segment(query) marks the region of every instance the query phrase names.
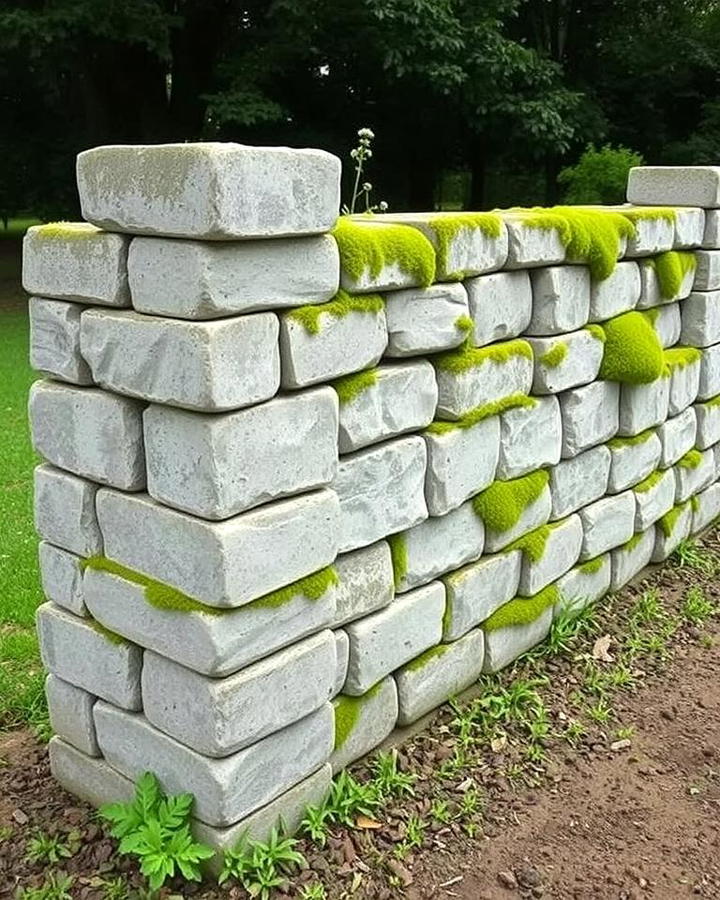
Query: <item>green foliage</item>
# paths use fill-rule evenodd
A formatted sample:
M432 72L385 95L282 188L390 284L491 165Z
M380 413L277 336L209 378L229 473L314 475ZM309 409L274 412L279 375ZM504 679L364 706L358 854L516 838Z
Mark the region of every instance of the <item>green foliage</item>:
M342 269L355 281L365 276L376 278L386 266L395 265L419 286L427 287L434 281L436 269L435 251L428 239L418 230L407 225L385 223L372 217L365 219L341 217L331 231L338 244Z
M64 873L50 873L42 886L35 888L26 888L21 890L18 895L18 900L73 900L73 896L70 891L74 884L74 878Z
M37 830L27 844L25 858L34 863L57 863L74 855L80 847L80 833L76 831L70 832L64 841L60 835L53 835Z
M456 421L444 421L436 420L427 427L426 431L431 434L446 434L458 429L467 429L492 416L499 415L508 410L518 408L533 408L537 403L536 399L520 393L515 393L499 400L482 405L473 409Z
M390 752L379 751L372 762L373 780L379 795L384 801L404 795L414 796L414 790L413 786L417 776L411 773L405 773L398 770L398 755L397 750L393 748Z
M667 251L649 259L646 263L654 268L656 274L661 297L665 300L673 300L678 296L683 282L688 273L695 270L697 263L695 253L687 251Z
M699 626L703 625L712 617L717 615L720 610L716 604L705 594L702 588L697 585L688 589L682 604L681 611L682 618L694 625Z
M652 382L661 377L665 368L663 350L656 332L645 316L635 310L620 315L604 323L606 338L604 354L598 378L630 384L640 384Z
M528 625L533 622L549 607L556 605L561 598L556 584L551 584L538 593L530 597L517 597L502 606L483 623L483 627L486 632L491 632L503 628Z
M549 481L549 473L544 470L538 470L524 476L506 481L496 481L472 500L474 512L481 518L487 528L500 533L507 531L516 525L525 509L539 498Z
M315 842L323 847L326 842L330 826L337 825L353 826L358 815L373 817L382 800L377 784L372 782L364 783L357 781L345 768L333 781L330 792L324 803L315 807L309 807L300 828Z
M298 841L291 837L280 837L276 828L273 828L266 843L247 838L241 839L234 849L225 852L223 867L218 879L220 885L232 879L238 882L247 892L250 897L260 900L268 900L274 888L280 887L295 870L307 864L304 856L296 849Z
M622 146L613 147L610 143L598 148L590 143L581 155L577 163L562 169L558 176L558 182L565 187L565 202L572 204L602 204L607 205L620 204L625 201L627 180L630 168L645 164L642 155Z
M688 568L696 571L705 577L714 577L720 568L720 560L717 555L708 548L699 544L695 538L688 538L679 543L673 555L675 561L680 568ZM694 513L697 505L692 503L697 499L694 495L690 500Z
M525 340L517 339L479 348L464 345L459 349L436 355L431 360L439 370L460 374L489 363L501 365L516 357L523 357L532 361L533 353L531 345Z
M568 349L567 342L563 341L556 341L539 359L540 363L550 368L557 368L563 362L567 355Z
M340 406L348 405L369 388L377 384L378 380L377 369L372 369L345 376L334 381L332 384L338 395Z
M320 333L322 326L322 317L342 318L353 312L364 314L375 314L381 312L384 308L384 300L378 295L373 294L359 295L351 295L341 289L330 302L294 308L287 313L287 317L300 323L309 335L316 335Z
M212 849L194 841L190 832L190 819L193 797L189 794L165 797L155 776L148 771L137 780L135 799L129 804L116 803L101 807L100 816L111 824L110 833L120 841L118 850L120 854L133 856L139 861L141 873L146 876L151 890L158 890L177 873L189 881L201 881L200 863L215 855Z

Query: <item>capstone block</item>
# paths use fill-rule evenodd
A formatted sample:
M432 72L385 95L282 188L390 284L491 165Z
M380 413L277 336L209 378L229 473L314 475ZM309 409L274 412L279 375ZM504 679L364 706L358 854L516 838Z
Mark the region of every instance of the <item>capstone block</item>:
M532 290L529 273L525 271L502 271L468 279L464 282L468 297L469 315L475 325L470 339L474 346L479 347L497 341L510 339L519 336L528 328L532 315Z
M530 273L533 297L533 312L526 334L539 336L563 334L580 328L588 323L590 304L590 275L587 266L566 265L535 269Z
M520 215L515 215L511 212L502 214L507 228L509 241L507 262L505 268L510 269L521 269L539 266L545 266L564 262L566 257L566 249L556 229L543 229L530 224Z
M103 542L95 509L95 501L98 485L46 464L34 468L34 526L40 537L58 547L84 557L102 554Z
M443 623L443 642L455 641L491 615L497 609L515 597L518 588L522 564L522 553L518 549L493 555L488 555L447 575L442 579L446 588L446 607Z
M136 710L141 708L140 678L142 665L142 652L139 647L104 633L89 621L72 615L50 603L46 603L39 607L36 617L41 656L46 669L57 677L125 709Z
M333 491L323 490L276 502L220 523L204 521L157 504L146 495L133 496L102 488L97 494L97 511L108 557L173 587L210 606L221 607L241 606L321 569L333 561L336 556L340 514L337 496Z
M426 462L425 442L419 435L386 442L378 446L358 451L341 458L336 477L331 486L337 494L340 503L339 542L338 551L344 552L368 545L389 534L412 527L428 516L424 496L424 485Z
M463 285L454 283L432 285L426 288L414 288L390 292L385 297L388 338L386 355L390 357L407 357L436 352L457 347L465 340L467 333L458 323L459 318L468 316L468 297Z
M611 454L611 461L608 485L608 493L618 493L632 487L645 478L658 467L660 461L662 449L660 438L654 433L649 433L644 441L631 443L621 439L610 441L608 447Z
M442 622L445 606L445 587L439 582L434 582L399 596L386 608L349 624L346 628L350 643L347 679L342 692L354 696L362 695L388 674L440 642L442 635Z
M677 518L668 525L667 520L663 519L655 531L655 543L651 560L655 563L662 562L669 557L683 540L687 539L690 534L693 522L693 512L691 502L686 502L680 509Z
M228 413L211 415L152 405L144 413L143 422L146 452L148 492L154 499L178 509L213 520L224 519L273 500L323 486L333 480L337 467L338 401L335 393L329 386L293 395L279 397L249 409Z
M674 249L694 249L704 242L706 214L704 209L689 207L675 208L675 230Z
M636 504L632 490L620 494L598 500L579 511L584 533L583 543L580 558L584 561L590 560L627 541L633 536Z
M706 292L693 291L683 303L681 312L682 326L680 339L683 344L696 347L707 347L720 342L720 289Z
M708 400L720 394L720 343L703 349L700 364L700 376L698 394L698 400Z
M647 531L635 536L629 543L611 551L611 574L610 591L618 591L640 572L650 563L656 540L655 527L651 526Z
M77 616L84 617L88 614L84 601L83 588L82 557L59 548L45 541L41 541L38 548L40 577L42 589L46 598Z
M555 521L564 517L603 496L607 490L612 455L606 446L598 446L577 455L570 459L564 460L550 469L550 480L549 484L552 504L551 520Z
M231 143L202 142L135 146L100 146L77 155L77 181L83 219L112 231L213 240L277 237L328 232L338 215L341 160L322 150L257 147Z
M138 401L118 396L96 388L83 388L46 381L37 381L30 388L29 415L33 447L48 461L75 474L128 491L141 490L145 484L145 467L141 421L142 405Z
M82 303L123 307L130 305L127 274L128 238L122 235L104 232L85 222L77 223L57 223L29 228L23 240L23 286L26 292L46 297Z
M635 523L635 532L642 532L646 530L674 506L676 484L674 472L669 469L660 474L658 479L653 485L641 485L633 492L636 500ZM647 489L641 490L642 486Z
M51 775L68 792L95 807L115 802L128 803L134 799L135 789L133 782L112 768L105 760L88 756L57 736L53 736L49 743L48 750Z
M527 624L509 626L489 631L485 630L485 651L483 665L483 672L490 674L501 670L545 639L550 630L554 610L550 607L544 610L535 620Z
M620 395L620 388L617 383L606 381L594 381L587 385L564 392L559 397L563 431L562 446L562 459L571 458L597 444L603 443L613 437L618 430Z
M522 512L516 524L506 531L502 532L486 527L485 532L485 552L492 553L501 550L518 538L523 536L538 527L548 522L550 516L552 503L549 486L546 485L536 500L528 504Z
M330 761L333 773L337 773L350 763L370 752L391 734L396 724L398 715L398 700L396 682L392 676L388 676L364 694L360 696L341 695L334 700L335 714L335 745Z
M349 553L341 554L337 557L334 564L338 577L339 583L335 589L336 601L336 611L332 623L333 628L345 624L387 606L392 601L394 594L394 579L391 552L387 542L381 541L375 544Z
M534 374L532 388L533 394L556 394L574 387L589 383L597 377L603 357L604 345L585 328L559 337L533 338L527 339L533 348L534 360ZM561 354L563 359L557 359Z
M75 748L93 758L100 755L97 743L93 715L93 707L97 698L92 694L61 679L50 673L46 679L45 686L50 724L53 732Z
M683 465L683 460L679 461L674 468L676 479L676 504L680 504L686 501L692 496L705 489L716 477L714 453L712 449L700 451L700 459L696 465Z
M717 291L720 287L720 250L701 250L696 251L695 256L697 263L693 288L693 292L704 291Z
M346 680L349 660L349 639L346 632L342 628L333 632L335 643L336 662L335 679L333 684L332 695L333 698L339 694Z
M529 597L538 593L569 570L578 560L583 542L583 526L578 515L574 514L563 520L553 524L548 533L541 557L535 560L527 552L523 552L523 559L517 594Z
M685 167L681 166L643 166L630 169L627 195L630 203L662 206L671 205L711 208L720 206L720 167L704 166Z
M185 319L212 319L257 311L323 303L333 298L339 288L339 255L336 242L329 234L309 237L223 243L211 243L185 240L136 237L131 243L128 258L128 276L133 306L139 312Z
M720 441L720 403L701 403L695 405L694 409L697 419L697 429L695 445L697 449L705 450Z
M438 394L434 369L429 361L419 360L411 362L383 365L374 370L374 381L346 401L340 393L338 446L340 453L351 452L393 436L426 427L434 417Z
M536 469L557 464L560 460L562 440L562 423L559 403L555 396L536 398L533 406L516 408L504 412L500 417L500 433L499 456L496 477L501 480L507 480L522 476Z
M610 276L600 281L592 281L590 287L590 297L589 322L600 322L635 308L640 297L641 291L640 269L637 263L633 261L620 261Z
M663 348L666 349L672 347L680 341L682 323L681 325L680 301L663 305L655 308L653 325Z
M695 408L690 408L685 410L679 415L673 418L669 418L658 427L657 434L661 443L662 450L659 462L661 468L667 468L675 463L686 453L695 446L697 425Z
M30 328L30 344L29 357L32 368L59 380L80 385L89 385L94 382L88 365L80 352L80 321L83 307L75 303L53 300L37 297L31 297L28 304Z
M611 579L611 556L607 553L592 561L593 565L580 565L572 569L557 582L557 587L559 599L553 610L553 616L557 617L565 612L577 614L587 606L597 601L607 593Z
M661 377L652 382L641 384L624 384L620 386L619 418L618 434L622 436L635 436L648 429L659 425L668 418L670 387L670 377Z
M280 383L279 324L276 316L269 312L208 322L193 322L144 315L130 311L86 310L82 316L80 344L84 358L88 361L95 382L110 390L144 400L190 409L214 411L240 408L267 400L277 392Z
M720 514L720 483L713 483L703 491L695 495L695 502L693 512L692 533L696 534L704 529L713 522Z
M641 282L641 294L637 305L638 309L649 309L676 302L688 297L693 289L693 285L695 277L695 268L690 268L684 275L676 292L670 297L663 295L655 266L652 260L642 260L640 264Z

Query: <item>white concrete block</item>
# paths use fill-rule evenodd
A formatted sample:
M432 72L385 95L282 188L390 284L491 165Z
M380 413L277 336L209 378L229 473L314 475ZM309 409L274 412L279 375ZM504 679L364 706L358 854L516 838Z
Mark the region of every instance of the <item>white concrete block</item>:
M140 312L184 319L211 319L256 311L322 303L331 299L337 292L339 285L339 256L336 242L330 234L308 237L253 241L235 241L227 243L139 237L132 239L128 257L128 277L134 308Z
M566 265L535 269L530 273L533 297L533 313L526 334L531 335L555 335L573 331L582 327L589 321L590 298L590 275L587 266Z
M485 552L491 553L501 550L518 538L546 523L549 519L552 506L549 486L546 485L536 500L527 505L521 514L516 524L505 532L498 532L486 526L485 532Z
M675 230L674 249L691 249L702 245L704 239L706 215L704 209L689 207L675 208Z
M667 468L675 463L689 450L695 446L696 434L696 413L694 408L688 408L678 416L668 419L658 427L657 434L660 440L662 449L659 464L661 468Z
M387 535L413 526L427 517L424 490L426 459L425 443L421 437L415 436L386 442L376 446L341 457L336 477L331 486L337 494L340 503L339 540L338 551L344 552L368 545Z
M592 280L590 287L590 297L589 322L600 322L635 308L640 297L641 289L640 267L633 261L622 261L617 263L613 272L605 279L601 281Z
M130 311L86 310L82 316L80 344L84 358L88 361L95 382L112 391L149 401L198 410L224 410L244 407L267 400L277 392L280 383L279 324L274 313L262 313L210 322L193 322L143 315Z
M674 468L676 479L676 494L675 498L676 504L681 504L710 485L716 479L715 462L715 457L712 449L701 451L693 451L678 461Z
M367 754L381 743L393 730L397 721L398 711L398 702L396 682L392 676L388 676L379 682L362 696L340 696L334 700L335 716L335 745L330 761L333 773L337 773L352 762Z
M204 142L171 144L100 146L77 155L77 181L83 219L114 231L216 240L274 237L320 233L330 230L338 214L341 160L321 150L278 147L255 147L232 143Z
M633 536L636 503L632 490L617 495L601 499L580 510L579 515L583 526L584 536L580 559L586 561L595 558L603 553L628 541Z
M555 396L536 398L533 407L521 407L504 412L500 417L500 447L496 478L503 480L507 480L525 475L536 469L557 464L560 460L562 440L562 423L559 403Z
M529 338L528 342L532 346L534 357L534 374L532 388L533 394L555 394L592 381L597 378L604 352L604 344L586 328L557 337L537 338Z
M334 565L340 582L335 590L336 598L336 612L331 625L336 627L365 616L388 605L392 601L394 594L394 579L391 552L387 542L382 541L350 553L340 554L336 559Z
M673 507L675 499L675 473L669 469L663 472L658 472L657 480L651 476L635 487L634 493L636 502L635 521L635 532L641 532L645 531Z
M676 293L671 296L665 296L662 292L653 259L645 259L640 262L641 282L641 295L637 305L637 309L648 309L675 302L688 297L692 290L695 277L695 268L690 268L685 274Z
M558 230L553 228L548 229L537 227L525 221L522 215L515 214L510 211L502 214L507 228L509 241L507 262L505 268L510 269L522 269L530 267L545 266L564 262L566 257L566 249L560 237Z
M654 432L648 432L641 435L644 439L640 441L628 441L622 438L612 439L608 445L611 455L610 473L608 483L608 493L617 493L632 487L641 481L657 468L661 458L662 448L660 438Z
M387 357L406 357L426 354L457 347L467 338L467 332L457 321L468 316L468 300L466 290L460 283L433 284L426 288L414 288L390 292L385 296L388 336Z
M97 743L93 715L93 707L97 698L92 694L49 673L45 683L50 725L54 733L72 746L91 757L98 757L100 753Z
M620 385L619 421L618 434L622 436L634 436L648 429L661 424L668 417L670 386L670 377L661 377L652 382L643 384L624 384Z
M395 542L395 553L402 557L401 575L396 581L396 591L403 592L427 583L440 575L444 574L480 557L484 547L484 526L473 509L472 502L467 502L443 516L431 517L410 529L395 536L391 541L391 547ZM399 565L396 560L396 574Z
M720 483L714 483L706 489L695 496L695 502L693 505L693 512L692 533L696 534L704 529L720 516Z
M398 724L402 726L409 725L450 698L456 696L476 682L482 671L484 656L484 635L482 629L475 629L451 644L439 644L396 672L395 677L397 685L399 709Z
M373 381L355 394L351 376L334 385L340 398L338 444L340 453L350 452L399 434L420 429L428 425L434 417L438 393L434 369L429 361L420 360L411 362L382 365L373 370ZM344 395L347 390L352 395L348 400Z
M616 382L602 381L595 381L587 385L567 391L559 396L563 430L562 451L562 459L571 458L593 446L607 441L615 435L618 429L620 394L620 387Z
M651 321L657 334L663 349L668 349L680 341L681 329L681 302L675 302L659 306L648 312L648 316L652 316Z
M552 623L553 613L552 606L544 610L535 620L527 624L504 627L489 631L485 630L485 653L482 672L490 674L501 670L545 639L549 632Z
M308 330L305 324L291 312L283 315L280 321L281 382L284 388L297 388L328 381L334 378L374 366L379 361L387 346L387 329L384 309L342 312L336 315L331 311L338 308L328 303L330 311L322 314L318 322L318 331L314 333Z
M38 548L41 586L46 598L77 616L84 617L88 614L84 601L83 588L82 558L76 554L65 551L45 541L41 541Z
M681 309L682 327L680 339L683 344L696 347L707 347L720 342L720 289L706 292L693 291L683 304Z
M705 209L705 226L702 247L706 249L715 249L720 248L720 214L718 210L712 209Z
M44 603L37 611L36 620L41 655L45 668L58 678L125 709L136 710L141 708L140 678L142 665L142 648L100 630L94 622L77 617L49 603Z
M697 263L693 285L693 292L704 291L717 291L720 287L720 250L701 250L696 251L695 256Z
M381 679L434 645L440 642L442 635L442 622L445 605L445 587L439 582L435 582L399 596L387 607L360 620L350 623L346 628L350 643L348 673L343 692L352 696L362 695Z
M657 563L665 560L677 549L678 545L690 535L693 519L692 504L688 501L680 506L679 510L676 514L677 507L660 520L655 531L655 544L651 561Z
M597 601L606 594L609 588L611 579L611 556L607 553L583 565L580 565L572 569L557 582L557 587L559 599L554 608L553 615L557 617L565 612L577 614L587 606Z
M621 589L650 563L655 544L655 527L651 526L648 530L640 534L636 534L627 544L613 550L610 555L611 559L611 575L610 590L614 592Z
M37 381L31 387L29 399L29 416L33 447L48 461L75 474L125 490L133 491L142 489L145 484L145 465L141 422L142 406L138 401L118 396L96 388L83 388L46 381Z
M708 208L720 207L720 167L702 166L685 167L681 166L643 166L630 169L628 181L628 201L634 204L692 206Z
M492 416L467 427L456 427L442 431L442 423L437 430L430 429L423 434L427 448L427 467L425 483L425 498L431 516L442 516L491 484L495 477L499 453L500 420L498 416Z
M329 386L297 394L279 397L252 408L230 413L209 415L153 405L146 410L143 418L147 465L148 493L155 499L172 507L210 519L220 520L278 498L300 493L328 484L336 473L337 457L338 402L335 392Z
M33 368L51 377L74 384L88 385L93 383L91 372L80 350L80 319L83 308L79 304L36 297L31 297L28 304L30 327L30 363Z
M720 343L703 348L700 366L700 376L698 394L698 400L708 400L720 394Z
M670 385L668 407L668 417L676 416L689 407L696 399L699 386L700 372L700 355L698 358L689 362L670 363Z
M675 223L671 219L663 218L640 218L634 220L636 235L628 237L625 256L631 258L644 257L671 250L675 239Z
M443 623L443 641L448 642L456 640L486 619L498 608L511 600L517 594L522 564L522 553L518 549L484 557L447 575L442 579L446 588L446 607Z
M128 238L122 235L103 232L86 222L66 223L61 222L29 228L23 241L23 287L28 293L68 301L123 307L130 305L127 274Z
M529 325L532 314L532 289L528 271L511 271L495 272L466 280L464 284L467 291L469 314L474 323L474 329L471 335L471 341L474 346L479 347L497 341L510 339L521 335Z
M694 405L694 409L697 419L697 429L695 446L700 450L705 450L720 441L720 402L718 403L702 403Z
M578 515L574 514L563 520L542 528L547 529L545 543L540 559L534 559L528 551L523 551L522 567L517 591L519 595L529 597L538 593L569 570L578 560L583 542L583 526Z
M598 446L579 454L571 459L564 460L550 469L550 480L549 484L552 504L551 520L555 521L563 518L604 495L607 491L611 461L611 455L607 446Z
M34 526L40 537L52 544L83 557L102 553L103 542L95 510L95 496L99 486L95 484L46 464L34 468Z
M339 524L338 500L333 491L323 490L276 502L220 523L209 522L160 506L146 495L134 496L104 489L97 495L97 511L108 557L173 587L210 606L221 607L241 606L293 582L331 563L336 556Z
M57 736L53 736L49 743L48 750L51 775L65 790L91 805L97 807L114 802L129 803L134 800L135 790L133 782L123 776L102 759L88 756Z
M335 643L336 665L335 674L335 678L332 690L332 698L336 697L341 691L346 679L349 660L349 639L347 634L343 629L339 629L333 632Z

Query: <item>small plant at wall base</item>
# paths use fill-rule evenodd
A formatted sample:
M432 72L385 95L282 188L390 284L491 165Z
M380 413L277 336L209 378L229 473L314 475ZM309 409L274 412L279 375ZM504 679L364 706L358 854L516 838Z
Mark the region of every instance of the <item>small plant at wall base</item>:
M373 187L371 183L366 181L361 181L363 175L366 162L372 158L373 153L371 145L375 135L370 128L365 127L358 130L358 145L349 153L355 164L355 176L350 203L342 208L343 214L355 214L356 206L361 197L364 197L365 205L365 212L369 213L378 211L383 212L387 210L387 204L383 201L376 205L371 205L370 197Z

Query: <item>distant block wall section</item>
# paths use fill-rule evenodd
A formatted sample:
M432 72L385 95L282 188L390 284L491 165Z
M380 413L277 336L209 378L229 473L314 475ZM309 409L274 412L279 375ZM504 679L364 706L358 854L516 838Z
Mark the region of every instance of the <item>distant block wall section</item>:
M499 670L546 637L554 617L603 598L720 514L720 169L638 169L630 177L631 206L450 214L402 214L338 219L340 161L323 151L213 144L96 148L78 157L78 182L85 222L38 226L24 240L24 284L30 299L32 364L47 377L32 385L29 408L34 446L45 460L36 470L35 510L45 602L37 617L52 721L51 761L56 778L68 789L95 804L126 797L141 772L154 771L167 791L192 791L197 836L222 850L246 833L264 837L281 816L290 829L327 791L332 775L482 676Z

